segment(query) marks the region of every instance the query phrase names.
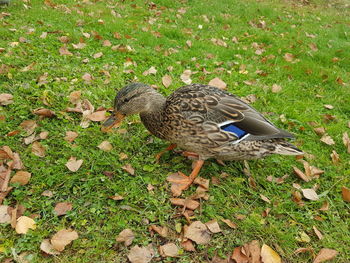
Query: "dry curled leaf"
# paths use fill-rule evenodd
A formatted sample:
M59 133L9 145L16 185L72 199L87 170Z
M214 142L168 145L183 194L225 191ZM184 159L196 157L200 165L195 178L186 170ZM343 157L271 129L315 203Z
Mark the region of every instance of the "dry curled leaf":
M127 164L121 167L121 168L127 172L131 175L133 175L134 177L135 173L135 169L130 165L132 164Z
M11 178L10 183L19 183L21 185L26 185L29 181L31 177L31 173L24 171L19 171Z
M22 216L17 219L17 223L15 229L18 234L26 234L29 230L30 229L36 229L35 221L31 218L26 216Z
M70 171L74 172L78 171L81 166L83 162L83 160L76 160L76 157L71 157L67 163L65 165Z
M45 239L41 242L40 249L47 254L52 255L59 255L60 253L60 252L55 250L52 245L49 239Z
M184 174L180 172L171 174L167 177L167 181L168 181L172 184L171 187L171 191L174 197L175 196L180 196L183 190L185 190L188 186L189 183L191 183L191 179L187 176Z
M9 206L5 205L0 205L0 224L7 224L11 223L11 216L9 212Z
M77 133L73 131L67 131L66 133L66 137L65 135L64 140L69 141L67 142L72 142L78 137L78 133Z
M210 242L211 237L210 233L207 228L206 225L199 221L196 221L192 223L185 229L184 234L184 236L189 239L190 239L198 244L206 244Z
M336 257L338 253L339 252L333 249L323 248L322 248L317 255L313 262L314 263L319 263L327 261L332 259Z
M303 196L308 199L311 200L315 201L319 199L319 197L315 191L315 190L311 188L309 189L302 189Z
M192 73L191 70L186 70L180 75L180 79L183 80L181 81L188 85L192 83L192 79L190 78Z
M100 111L97 111L93 113L92 113L86 117L89 119L89 120L98 122L103 121L106 119L106 111L104 110Z
M46 148L40 143L41 142L36 141L32 144L32 153L37 156L40 157L44 157L45 155Z
M131 245L133 240L136 237L131 229L124 229L124 230L120 232L116 238L116 241L119 242L124 242L124 245L127 246Z
M66 245L70 244L72 241L77 239L78 237L78 233L75 231L71 229L63 229L59 231L51 238L51 243L53 248L58 251L63 251Z
M281 258L272 248L265 244L264 243L261 249L261 259L263 263L282 263Z
M350 189L344 186L342 188L342 197L344 201L349 202L350 202Z
M35 109L33 112L33 114L38 115L44 117L46 117L51 118L56 116L55 112L52 111L48 109L44 108L38 108L40 109Z
M7 105L8 105L13 103L13 95L5 93L1 93L0 96L0 105L4 106Z
M208 85L210 85L218 88L224 90L226 89L227 85L224 81L217 77L209 81Z
M194 200L188 199L174 198L170 198L170 202L175 205L182 206L187 209L194 210L198 208L200 203Z
M72 53L68 50L68 49L66 45L62 46L60 49L59 47L59 52L61 56L71 56L74 54Z
M164 257L175 257L179 255L179 250L177 246L173 243L168 243L164 245L159 247L159 251L161 256Z
M162 83L164 86L164 87L168 88L171 84L172 83L172 79L170 75L164 75L162 78Z
M222 231L220 228L219 224L218 224L217 220L212 220L205 223L205 224L210 231L210 232L214 233L218 233Z
M328 145L334 145L335 143L333 139L328 134L324 134L321 138L320 140L324 143Z
M59 202L61 203L57 203L54 209L54 210L58 217L59 216L67 214L67 212L72 210L73 206L72 207L72 203L68 202Z
M221 219L221 221L222 221L230 227L230 228L235 229L237 228L237 225L230 220L228 219Z
M143 74L144 76L151 75L149 74L155 75L157 72L156 68L153 66L151 66L148 70L144 71Z
M320 240L324 239L323 238L323 234L318 230L316 226L313 226L313 229L316 235L319 239Z
M107 141L104 141L100 143L97 147L102 150L107 152L112 150L113 148L112 144L111 143Z
M137 245L131 248L129 253L127 256L131 263L147 263L151 261L154 256L154 250L151 244L146 247L141 247L137 246Z
M242 252L243 248L244 247L236 247L233 252L231 256L231 259L235 260L236 263L248 263L249 261L249 259L247 255L246 255Z
M155 225L151 225L149 228L149 231L154 231L160 235L161 236L165 238L168 236L168 228L165 226L163 227Z
M182 248L186 251L193 252L197 250L195 248L192 241L188 239L188 240L181 242L181 244Z
M281 91L282 89L282 87L281 86L277 84L273 84L271 90L273 93L277 93Z

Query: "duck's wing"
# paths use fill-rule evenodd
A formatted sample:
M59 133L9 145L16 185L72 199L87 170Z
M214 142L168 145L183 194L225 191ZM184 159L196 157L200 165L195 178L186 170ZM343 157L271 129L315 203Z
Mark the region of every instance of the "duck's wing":
M180 114L186 119L198 123L202 123L207 128L213 130L214 128L209 126L216 126L215 131L218 127L221 132L227 132L234 135L239 139L252 140L259 140L275 138L292 138L293 135L276 127L259 112L235 96L227 92L211 86L198 84L194 84L182 87L168 97L166 105L166 110L176 114Z

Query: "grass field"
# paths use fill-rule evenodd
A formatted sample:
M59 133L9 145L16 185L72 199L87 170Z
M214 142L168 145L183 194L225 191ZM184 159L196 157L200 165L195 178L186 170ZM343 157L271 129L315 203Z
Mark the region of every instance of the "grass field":
M17 234L9 224L0 224L0 261L25 253L29 262L127 262L128 248L116 242L116 235L125 228L131 228L135 234L133 245L145 246L151 243L156 247L170 241L179 245L175 227L186 224L186 219L179 216L179 209L170 203L171 194L167 174L179 171L190 173L191 161L173 152L166 153L159 164L155 163L154 155L165 147L166 143L150 135L136 116L128 118L121 128L107 134L100 131L101 122L91 122L87 129L80 126L82 114L67 112L65 108L74 107L69 98L70 93L80 90L82 99L87 99L97 108L111 108L116 91L131 81L145 82L158 88L165 96L184 84L179 76L186 70L191 70L192 83L207 83L217 76L227 84L227 90L241 97L257 97L253 105L279 127L296 134L295 144L308 154L303 159L325 172L317 178L305 183L293 173L293 165L303 170L303 165L293 157L275 156L256 161L249 161L250 171L257 186L253 188L243 170L244 164L240 162L229 162L223 167L213 161L208 161L200 175L207 179L214 177L216 184L210 184L209 200L201 200L201 208L194 211L194 220L206 221L218 219L222 232L214 235L208 245L196 245L196 252L187 252L181 249L179 258L155 258L162 262L209 262L216 255L224 259L235 248L253 240L268 244L281 256L284 262L311 262L321 248L335 249L340 253L331 262L350 262L350 204L342 199L342 186L350 187L350 156L342 141L343 132L350 133L350 11L346 1L257 1L199 0L177 1L163 0L151 2L142 1L36 0L13 0L11 5L0 7L0 93L13 94L13 103L0 108L0 146L6 145L19 154L26 170L33 175L28 184L21 186L17 183L3 201L3 205L25 207L24 216L35 215L36 228L23 235ZM40 251L40 242L63 228L73 228L80 236L58 256L49 256ZM49 132L48 137L40 142L46 149L45 156L41 157L32 154L32 144L26 145L23 140L28 135L19 126L25 120L35 120L38 126L35 130L36 134L45 131ZM303 189L315 187L319 200L314 201L303 198L303 205L297 204L293 198L292 192L300 192L292 184L299 184ZM164 238L150 235L148 228L152 224L167 226L174 235ZM331 145L321 142L313 128L324 127L336 144ZM66 215L58 216L53 211L58 202L71 202L73 208ZM65 165L71 156L84 161L77 172L70 172ZM56 112L54 118L41 118L32 112L39 108L46 108ZM114 146L108 153L96 147L106 139ZM71 143L64 140L67 131L75 131L80 135ZM170 75L173 81L167 89L162 85L163 75ZM295 255L294 251L301 247L312 248L314 252ZM222 223L220 219L229 219L238 225L235 230ZM288 174L283 183L269 182L271 176L278 178ZM121 167L129 163L135 170L135 177ZM330 154L335 150L340 160L338 164L333 163ZM324 235L320 241L313 229L314 225ZM117 201L108 197L120 194L125 199ZM196 190L193 186L182 195L189 196ZM158 71L154 74L142 74L152 67ZM319 210L326 201L330 208L324 212ZM53 196L42 196L45 190L51 191ZM270 203L261 200L261 194L269 199ZM155 188L151 191L146 190L149 183ZM263 213L267 208L271 209L267 216Z

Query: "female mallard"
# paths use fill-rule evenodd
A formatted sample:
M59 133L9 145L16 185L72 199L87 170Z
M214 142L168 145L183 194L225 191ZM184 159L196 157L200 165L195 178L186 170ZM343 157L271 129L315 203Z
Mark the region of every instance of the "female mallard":
M104 131L119 124L125 116L139 113L142 122L153 135L172 143L166 150L172 149L177 146L188 152L195 153L198 158L189 177L183 175L182 190L186 189L193 181L199 172L205 160L211 158L215 158L219 160L245 160L262 158L271 154L298 155L304 154L298 148L286 141L286 138L293 138L293 135L276 127L259 112L230 93L209 85L193 84L179 88L167 98L157 92L148 85L140 83L133 83L126 86L117 93L114 104L114 113L104 124Z

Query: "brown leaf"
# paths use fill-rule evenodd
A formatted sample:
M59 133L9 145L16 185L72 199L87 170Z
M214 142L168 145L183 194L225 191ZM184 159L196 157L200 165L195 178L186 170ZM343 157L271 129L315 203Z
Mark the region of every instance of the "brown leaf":
M68 49L66 45L62 46L60 49L59 47L59 52L61 56L68 55L66 56L71 56L73 55Z
M40 144L40 142L35 141L32 145L32 153L37 156L40 157L44 157L45 155L46 148Z
M67 142L72 142L78 137L78 133L77 133L73 131L67 131L66 133L66 137L65 135L64 140L69 141Z
M349 202L350 202L350 189L344 186L342 188L342 197L344 201Z
M164 227L159 226L155 225L151 225L149 228L150 231L154 231L160 235L161 236L165 238L168 236L168 228L164 226Z
M133 240L134 240L135 236L132 230L130 229L124 229L124 230L120 232L118 236L116 237L116 241L119 242L124 242L124 245L127 246L131 245Z
M260 193L260 198L264 201L270 204L271 204L271 201L265 196L261 194Z
M147 263L151 261L154 256L154 250L151 244L146 247L140 247L136 245L137 246L132 247L128 255L127 256L131 263Z
M338 153L334 150L333 150L330 156L333 164L336 165L338 165L340 161L340 159Z
M99 52L95 54L94 53L93 58L95 58L96 59L102 57L103 55L103 53L101 52Z
M21 185L26 185L29 181L31 177L31 173L24 171L19 171L11 178L10 183L19 183Z
M318 230L316 226L313 226L313 229L315 233L319 239L320 240L324 239L323 238L323 237L322 233Z
M285 53L284 58L287 62L293 62L294 58L295 58L293 54L289 53Z
M309 189L302 189L302 192L305 198L307 198L307 199L315 201L319 199L319 197L315 191L315 190L311 188Z
M63 43L68 43L70 40L68 36L61 36L57 38L59 39L58 40Z
M45 117L51 118L56 116L56 114L52 111L48 109L42 108L40 108L35 110L34 109L33 114Z
M319 263L327 261L332 259L336 257L338 253L339 252L333 249L323 248L319 251L319 252L315 259L314 259L313 263Z
M260 245L258 240L253 240L249 243L244 245L244 247L246 251L249 250L249 253L250 263L260 263L261 252Z
M167 177L167 181L168 181L172 184L171 187L171 191L173 194L173 196L180 196L183 190L185 190L188 186L188 185L191 181L189 177L180 172L171 174Z
M76 160L76 157L71 157L65 165L70 171L75 172L80 168L83 162L83 160Z
M145 76L152 75L150 74L154 75L158 72L157 71L155 67L153 66L151 66L148 70L144 71L143 74Z
M277 93L281 91L282 89L283 88L279 85L275 84L273 84L271 89L273 93Z
M0 205L0 224L7 224L11 223L11 217L8 211L9 207L10 206L4 205Z
M49 190L44 190L46 191L43 191L41 195L44 196L48 197L52 197L53 196L53 192Z
M205 224L210 231L210 232L214 233L218 233L222 231L220 228L219 224L218 224L217 220L212 220L205 223Z
M168 243L164 245L159 247L159 251L161 256L164 257L177 257L179 254L179 250L177 246L173 243Z
M131 175L133 175L134 177L135 173L135 169L129 164L127 164L121 167L121 168L127 172Z
M221 219L221 221L222 221L230 227L230 228L235 229L237 228L237 225L230 220L228 219Z
M193 252L197 250L195 248L192 241L191 240L187 240L182 242L181 241L181 245L185 251Z
M326 132L325 128L323 127L317 127L319 128L314 128L314 132L319 136L321 136L325 134Z
M77 239L78 237L78 233L75 231L71 229L63 229L54 234L53 237L51 239L52 248L60 252L64 250L66 245L70 244L72 241Z
M294 166L293 167L294 173L300 178L304 181L307 182L311 180L308 176L304 174L301 170Z
M192 240L198 244L206 244L210 242L211 237L210 233L207 228L206 225L199 221L195 221L188 226L189 227L185 229L184 234L185 237Z
M49 132L48 131L44 131L40 133L39 136L40 139L43 140L48 138Z
M86 43L80 42L77 44L72 44L73 48L76 49L82 49L86 47Z
M264 243L261 249L261 259L263 263L282 263L281 258L272 248L265 244Z
M112 144L111 143L107 141L104 141L100 143L97 147L102 150L107 152L112 150L113 148Z
M88 73L84 73L82 77L83 81L84 79L85 84L90 84L92 82L93 78L93 77L92 75Z
M72 207L72 203L68 202L59 202L61 203L57 203L54 209L55 213L56 211L57 216L59 216L67 214L67 212L72 210L73 206Z
M171 84L172 83L172 79L170 75L164 75L162 78L162 83L164 86L164 87L168 88Z
M243 253L242 254L242 249L244 248L240 247L236 247L233 252L231 256L231 259L235 260L236 263L247 263L249 262L249 258Z
M104 121L106 118L106 110L101 110L103 111L97 111L87 116L87 118L91 120L92 121L101 122L99 121Z
M187 199L175 198L170 198L170 202L175 205L183 206L185 209L187 208L191 210L194 210L198 208L200 203L194 200Z
M326 144L329 145L334 145L335 143L333 139L328 134L324 134L321 138L320 140Z
M310 43L309 46L312 51L318 51L318 48L316 44L314 43Z
M299 248L295 250L294 253L294 254L298 255L297 254L309 252L313 254L313 249L311 248Z
M227 84L219 78L217 77L209 81L208 85L210 85L218 88L224 90L227 88Z
M1 93L0 96L0 105L4 106L7 105L8 105L13 103L13 95L5 93Z
M343 143L346 148L348 153L350 154L350 140L349 136L347 132L344 132L343 134L342 141L343 139ZM350 121L349 123L349 129L350 127Z
M115 201L119 201L124 199L124 197L120 195L116 194L118 195L109 196L109 198Z
M27 132L27 136L31 135L33 133L37 126L36 121L32 120L26 120L24 121L20 124L20 127Z
M26 234L29 230L30 229L36 229L35 221L33 219L26 216L22 216L17 219L17 223L15 229L18 234Z
M52 255L59 255L60 253L60 252L55 250L52 245L49 239L45 239L41 242L40 249L47 254Z
M203 178L198 176L199 177L196 177L194 181L193 182L193 183L198 185L205 189L206 190L210 189L209 188L209 184L210 180L206 179Z
M329 203L326 201L324 201L324 202L319 210L322 211L328 211L329 209Z

